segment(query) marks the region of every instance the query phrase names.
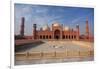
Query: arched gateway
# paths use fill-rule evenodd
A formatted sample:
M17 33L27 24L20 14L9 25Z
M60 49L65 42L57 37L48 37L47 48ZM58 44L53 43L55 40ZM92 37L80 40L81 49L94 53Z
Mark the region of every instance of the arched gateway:
M60 39L60 29L59 31L58 29L54 31L54 39Z

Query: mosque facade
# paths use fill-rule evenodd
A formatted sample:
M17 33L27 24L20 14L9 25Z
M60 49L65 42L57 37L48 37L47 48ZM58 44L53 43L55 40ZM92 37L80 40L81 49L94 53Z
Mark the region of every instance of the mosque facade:
M64 25L57 22L56 23L52 23L51 27L47 25L46 25L43 27L37 30L37 26L38 28L37 24L33 24L33 30L32 28L33 35L32 36L28 36L25 38L29 39L38 40L36 39L43 40L50 40L54 39L59 40L60 39L61 40L65 39L70 40L79 40L80 38L80 27L77 23L76 28L72 29L74 28L70 28L66 26L64 26ZM86 21L86 28L83 28L87 31L85 32L86 34L85 35L87 36L85 36L88 40L89 38L89 33L90 35L89 31L88 18ZM24 35L24 23L25 21L24 20L26 19L22 18L21 23L22 21L21 26L20 36L21 35L25 36Z
M69 27L64 27L62 24L58 23L53 23L51 27L50 27L47 25L40 29L41 30L36 30L37 25L35 24L33 24L33 39L58 39L56 40L61 39L68 39L71 40L69 39L73 40L71 39L75 40L79 40L79 36L80 34L79 29L79 25L76 25L76 29L75 30L73 29L67 28Z

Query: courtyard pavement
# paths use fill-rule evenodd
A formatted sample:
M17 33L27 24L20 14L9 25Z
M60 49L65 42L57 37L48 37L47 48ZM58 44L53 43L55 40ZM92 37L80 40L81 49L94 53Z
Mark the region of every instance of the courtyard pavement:
M29 44L32 45L33 47L26 50L20 51L15 53L19 53L34 52L56 52L54 51L58 52L73 51L94 51L94 43L87 42L81 41L42 41L44 42L36 46L34 46L36 44ZM15 65L24 65L37 64L52 63L57 63L61 62L59 63L64 62L75 62L79 61L77 62L82 61L93 61L94 59L94 57L87 57L83 58L64 58L60 59L62 58L58 59L37 59L23 60L16 60L15 58ZM28 44L27 46L29 46Z
M50 52L59 51L57 52L64 51L89 51L94 49L94 44L89 42L79 41L42 41L45 42L36 46L35 47L35 43L34 46L32 48L28 49L25 51L17 52L19 53L32 52Z

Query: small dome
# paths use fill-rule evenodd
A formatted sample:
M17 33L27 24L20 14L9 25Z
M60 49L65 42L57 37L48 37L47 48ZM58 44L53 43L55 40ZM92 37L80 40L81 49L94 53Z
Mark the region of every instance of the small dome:
M48 26L49 25L45 25L42 29L44 30L42 31L50 30Z
M64 30L67 31L69 30L69 27L65 26L67 27L64 27Z
M61 25L58 23L54 23L53 26L57 26L56 27Z

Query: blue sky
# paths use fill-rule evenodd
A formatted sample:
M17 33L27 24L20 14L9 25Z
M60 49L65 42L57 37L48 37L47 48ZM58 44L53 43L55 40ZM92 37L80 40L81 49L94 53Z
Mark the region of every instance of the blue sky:
M53 23L57 22L64 25L65 26L69 26L67 27L74 28L75 30L76 24L79 24L80 28L81 35L82 34L86 33L85 32L86 18L88 17L89 24L89 28L91 33L94 34L94 9L92 8L73 7L63 6L56 6L44 5L40 5L24 4L15 4L14 9L14 13L15 11L14 16L15 21L14 25L15 27L14 26L15 30L14 28L15 31L14 32L17 36L20 32L21 18L21 17L25 17L25 35L32 35L32 27L34 26L32 26L35 22L37 25L39 30L39 28L45 26L47 23L50 27L52 24Z

